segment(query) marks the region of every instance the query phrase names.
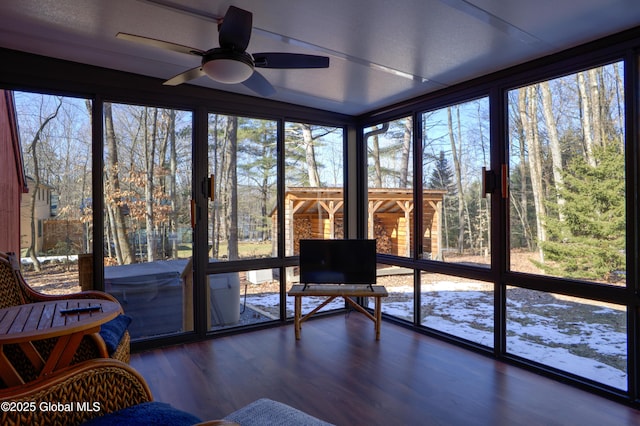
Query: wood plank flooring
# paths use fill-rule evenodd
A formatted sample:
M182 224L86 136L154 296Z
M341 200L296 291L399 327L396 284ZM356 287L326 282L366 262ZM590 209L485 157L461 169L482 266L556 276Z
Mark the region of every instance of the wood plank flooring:
M283 402L336 425L560 425L640 425L640 411L524 370L428 337L383 321L380 341L375 341L373 323L359 313L311 319L303 324L301 341L295 341L293 325L219 338L208 341L132 354L131 363L146 379L156 399L190 412L205 420L218 419L259 398L266 397Z

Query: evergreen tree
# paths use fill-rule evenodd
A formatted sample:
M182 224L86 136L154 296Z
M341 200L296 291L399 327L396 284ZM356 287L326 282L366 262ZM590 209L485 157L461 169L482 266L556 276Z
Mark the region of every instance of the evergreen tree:
M446 157L444 151L440 151L439 157L436 161L434 168L427 184L427 188L434 189L442 189L447 190L450 194L455 194L455 186L453 180L453 172L449 165Z
M455 239L459 229L455 220L450 219L456 217L457 207L458 203L456 195L456 187L454 179L454 174L448 162L444 151L441 150L439 156L435 161L434 167L430 177L426 185L427 189L439 189L448 191L443 197L443 229L442 234L444 238L445 247L450 247L449 242Z
M549 239L541 245L547 262L538 265L546 272L573 278L613 281L617 271L625 271L625 196L624 155L616 144L611 144L607 147L599 147L593 150L597 166L590 165L583 156L576 157L563 172L565 185L560 189L561 195L566 201L561 208L561 214L555 217L546 216L546 225Z

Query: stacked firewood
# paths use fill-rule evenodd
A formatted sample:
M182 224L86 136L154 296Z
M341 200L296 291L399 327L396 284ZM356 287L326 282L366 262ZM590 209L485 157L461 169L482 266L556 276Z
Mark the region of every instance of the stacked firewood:
M392 253L392 243L391 239L386 230L381 220L374 218L374 237L376 240L376 249L378 253Z
M312 238L312 228L310 218L305 218L299 217L294 219L293 224L294 253L297 254L300 252L300 239L308 239Z
M334 239L343 239L344 237L344 225L342 217L338 217L335 219L334 226Z

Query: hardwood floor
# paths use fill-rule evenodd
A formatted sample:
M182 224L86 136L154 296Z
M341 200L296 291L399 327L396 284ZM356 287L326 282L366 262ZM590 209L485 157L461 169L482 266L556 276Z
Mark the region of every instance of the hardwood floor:
M312 319L303 324L301 341L295 341L293 325L219 338L204 342L148 351L132 355L131 363L146 379L156 399L190 412L205 420L218 419L259 398L266 397L283 402L336 425L626 425L640 425L640 411L483 356L383 321L380 341L375 341L372 322L359 313Z

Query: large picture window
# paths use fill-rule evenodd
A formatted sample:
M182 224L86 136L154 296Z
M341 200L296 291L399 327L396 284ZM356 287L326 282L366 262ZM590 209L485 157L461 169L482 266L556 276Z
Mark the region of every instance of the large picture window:
M93 250L92 137L91 112L92 105L91 100L16 91L14 95L19 130L25 179L28 191L22 195L20 207L20 254L23 272L29 284L39 291L54 294L67 294L92 287L91 275L83 275L79 265L84 269L86 256Z
M510 270L583 280L624 286L626 281L625 152L623 68L620 62L509 91L509 104L510 155L509 162L510 226Z
M510 132L509 181L510 243L509 266L512 271L616 287L626 287L626 186L623 70L622 63L615 63L509 91L509 128ZM617 388L627 389L627 315L626 306L514 287L507 290L507 350L522 357Z

